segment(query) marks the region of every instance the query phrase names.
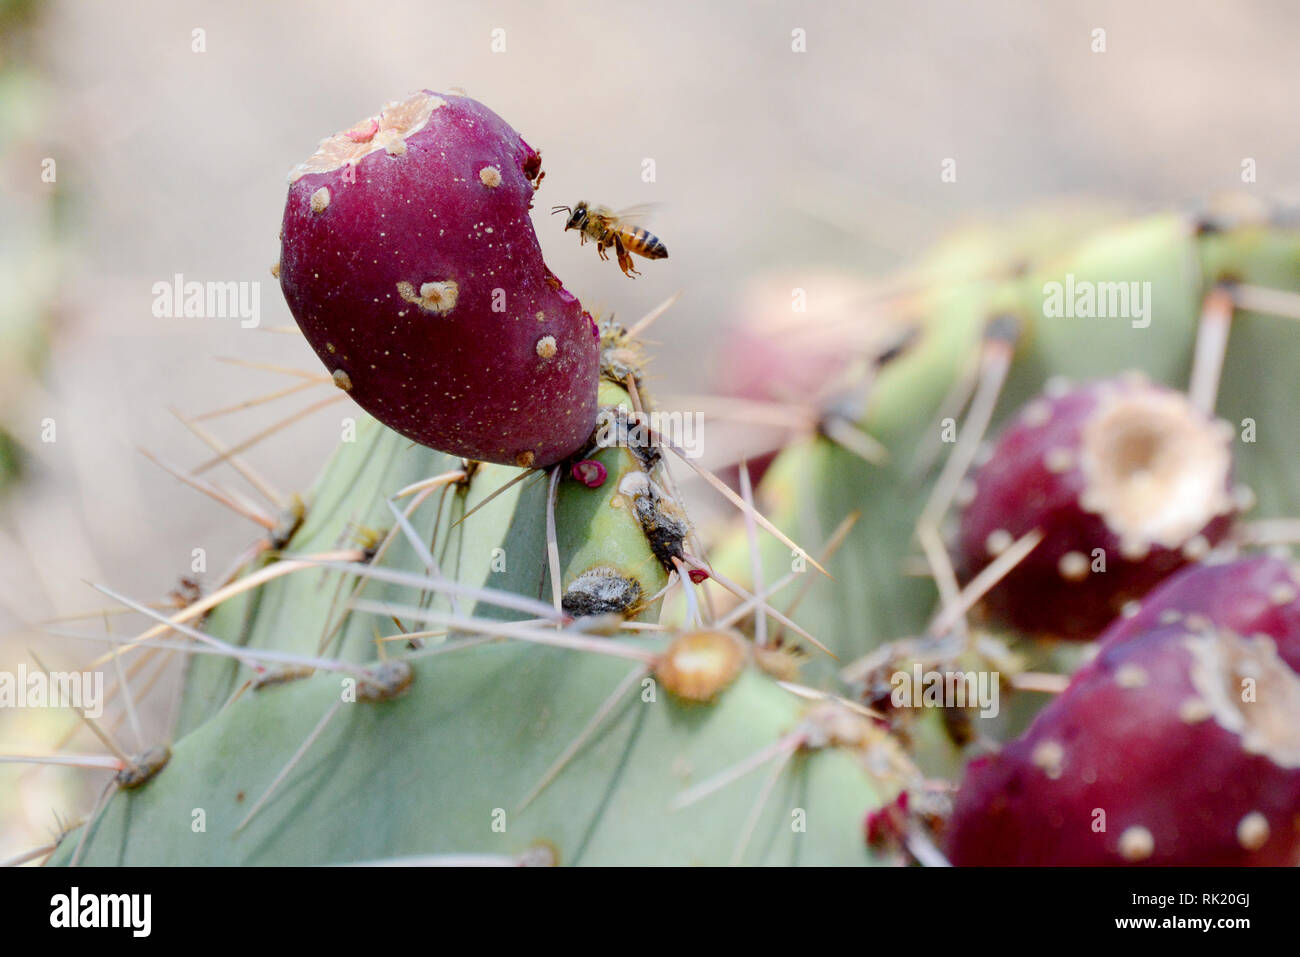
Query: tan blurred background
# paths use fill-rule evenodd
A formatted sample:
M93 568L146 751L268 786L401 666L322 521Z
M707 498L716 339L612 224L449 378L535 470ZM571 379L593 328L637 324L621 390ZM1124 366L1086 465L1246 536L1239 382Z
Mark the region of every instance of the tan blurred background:
M634 319L678 289L683 299L654 329L660 387L707 393L717 338L749 283L775 272L816 266L867 276L888 273L953 225L1064 195L1125 203L1139 209L1186 203L1239 185L1242 158L1256 159L1261 194L1297 182L1300 10L1285 3L820 2L614 3L497 0L211 3L180 1L5 3L5 68L25 71L7 93L26 126L0 143L7 278L47 299L5 319L53 319L45 368L4 393L3 423L24 450L26 480L0 500L0 670L13 668L38 644L51 667L76 666L91 650L34 635L27 623L102 606L83 579L105 582L143 599L160 599L188 569L191 548L206 548L213 577L258 533L147 462L138 446L190 467L210 454L167 410L202 413L290 383L288 379L215 361L227 355L315 371L319 366L302 340L267 330L293 322L267 269L275 260L286 172L326 136L414 88L460 88L491 106L543 152L547 176L534 218L551 266L586 303ZM545 216L547 206L585 198L616 205L665 203L652 225L672 252L631 283ZM70 817L90 803L86 774L0 766L0 859L47 839L56 811ZM154 319L151 286L178 273L197 281L261 281L261 330L243 330L235 320ZM247 454L282 489L304 488L338 435L337 410L305 419ZM72 724L67 714L0 710L0 753L49 749ZM231 443L329 392L305 393L208 423ZM168 696L155 691L143 719L161 728ZM941 183L940 164L956 158L957 183ZM57 160L57 183L41 182L44 157ZM55 420L57 441L40 442L44 419ZM1091 52L1096 28L1105 30L1106 53ZM806 52L792 51L793 30L806 31ZM656 182L642 182L643 160L654 159ZM504 30L505 52L491 51L496 29ZM21 258L39 247L41 267ZM213 476L238 487L228 469ZM71 749L98 750L91 738Z

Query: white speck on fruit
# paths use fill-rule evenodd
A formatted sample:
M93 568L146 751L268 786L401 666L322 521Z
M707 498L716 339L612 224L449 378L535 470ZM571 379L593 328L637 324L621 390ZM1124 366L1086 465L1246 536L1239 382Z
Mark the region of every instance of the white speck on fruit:
M1120 551L1122 557L1128 561L1139 562L1145 560L1150 553L1150 545L1144 542L1124 539L1126 540L1121 540Z
M331 198L329 191L326 187L322 187L311 194L310 201L310 206L313 212L318 214L323 212L329 206Z
M1039 743L1034 749L1031 756L1033 763L1044 772L1049 779L1056 780L1060 778L1063 772L1064 749L1060 743L1051 740Z
M1270 601L1274 604L1280 606L1284 606L1290 604L1296 600L1297 596L1297 592L1296 588L1286 583L1277 583L1270 588L1268 593Z
M279 278L280 274L280 264L281 263L277 262L272 264L270 268L271 275L275 278Z
M494 188L500 185L502 181L501 171L497 166L485 166L479 172L479 177L483 185L490 188Z
M1077 582L1087 578L1089 571L1089 563L1087 558L1083 553L1076 551L1070 551L1062 555L1058 562L1058 570L1061 576L1067 580Z
M1179 706L1178 715L1180 720L1188 724L1196 724L1208 719L1213 715L1210 708L1201 698L1190 698L1183 701Z
M1075 465L1075 458L1071 450L1064 448L1056 448L1047 452L1044 459L1044 466L1050 473L1061 474L1070 470Z
M1140 826L1131 826L1122 833L1119 840L1119 853L1127 862L1134 863L1146 860L1154 853L1154 839L1152 834L1147 828Z
M350 377L346 371L339 369L333 372L332 377L334 384L339 388L346 392L351 391L353 386Z
M454 309L458 300L459 290L458 284L453 280L423 282L417 292L413 283L402 280L396 284L397 291L404 300L418 306L424 311L443 315Z
M1010 532L1005 529L996 529L987 536L985 543L986 552L993 557L999 556L1013 544L1014 539Z
M1145 687L1148 682L1148 675L1145 669L1135 663L1126 663L1116 671L1115 680L1120 687L1131 689Z
M1252 851L1257 850L1267 842L1270 834L1270 828L1266 817L1256 810L1244 816L1237 825L1237 840L1244 849Z
M537 355L544 359L549 359L555 356L557 352L556 340L553 336L547 335L538 340L535 347Z

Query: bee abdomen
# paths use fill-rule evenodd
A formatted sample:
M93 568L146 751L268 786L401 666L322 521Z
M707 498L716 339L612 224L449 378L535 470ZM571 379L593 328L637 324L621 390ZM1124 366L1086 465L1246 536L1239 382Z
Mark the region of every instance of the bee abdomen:
M668 254L666 247L658 237L642 227L632 227L625 231L624 244L629 250L649 259L656 259L667 258Z

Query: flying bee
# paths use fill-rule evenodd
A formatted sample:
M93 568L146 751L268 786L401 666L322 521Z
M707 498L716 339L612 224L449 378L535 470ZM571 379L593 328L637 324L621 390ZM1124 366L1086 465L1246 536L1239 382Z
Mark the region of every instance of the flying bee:
M575 229L579 231L581 244L592 238L602 261L609 259L606 250L613 247L619 265L625 275L632 277L639 274L632 264L631 252L648 259L664 259L669 255L661 239L637 223L648 211L648 207L635 207L615 212L603 206L591 206L584 200L573 206L553 206L552 215L562 211L568 214L565 230Z

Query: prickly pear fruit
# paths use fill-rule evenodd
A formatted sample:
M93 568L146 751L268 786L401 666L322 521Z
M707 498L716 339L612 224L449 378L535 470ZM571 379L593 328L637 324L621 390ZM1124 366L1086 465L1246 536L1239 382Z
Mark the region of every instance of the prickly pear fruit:
M756 400L783 402L805 401L846 370L853 357L844 340L858 328L846 320L858 318L854 307L869 298L870 285L831 273L790 274L753 283L747 289L738 311L721 338L717 386L723 395Z
M295 319L339 386L382 423L426 446L471 459L524 466L546 466L576 452L591 436L597 416L598 332L593 320L546 266L527 211L541 174L539 154L496 114L470 98L422 91L321 142L318 151L292 171L283 222L279 281Z
M747 287L737 312L722 333L715 363L717 370L715 386L721 396L786 406L786 415L773 415L770 425L747 428L748 442L723 436L716 441L736 443L736 457L756 446L765 450L759 455L747 455L751 481L757 484L793 432L799 433L797 412L806 415L803 431L816 430L827 415L841 414L854 421L862 415L861 402L868 390L863 371L905 346L916 327L911 319L881 307L879 290L871 283L838 272L801 270L755 281ZM737 470L729 469L722 475L734 488L739 486Z
M1192 626L1206 624L1245 635L1267 635L1275 641L1280 657L1300 673L1300 572L1295 564L1283 558L1262 554L1219 563L1199 563L1183 569L1168 578L1109 627L1101 636L1102 648L1121 643L1161 625L1182 621Z
M1201 557L1229 531L1233 512L1230 439L1221 425L1194 409L1182 394L1132 374L1077 387L1054 389L1028 404L995 443L990 457L974 474L973 494L962 511L957 558L963 577L971 578L1020 536L1038 528L1044 540L987 596L983 611L1026 632L1083 640L1094 638L1130 600L1138 598L1178 567Z
M1279 656L1271 639L1178 623L1165 625L1102 650L1037 717L1026 733L997 754L972 761L958 793L946 845L951 861L959 865L1099 865L1133 863L1172 865L1290 865L1300 858L1300 678Z

